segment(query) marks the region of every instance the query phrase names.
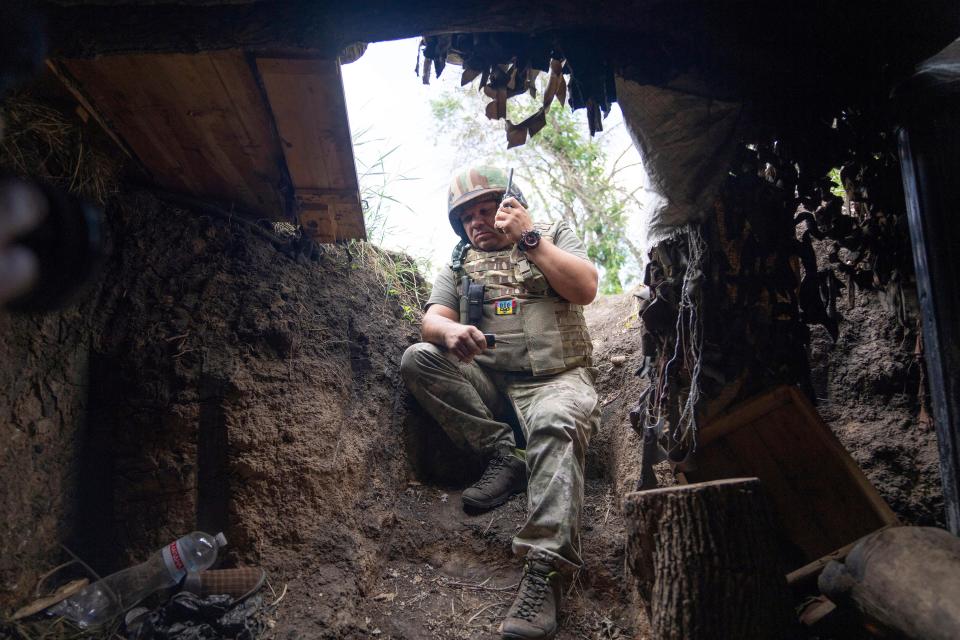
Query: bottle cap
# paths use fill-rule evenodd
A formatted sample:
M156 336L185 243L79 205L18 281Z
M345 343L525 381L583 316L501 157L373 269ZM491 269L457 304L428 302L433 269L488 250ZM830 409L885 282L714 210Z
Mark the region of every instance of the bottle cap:
M224 534L221 532L215 535L215 539L216 545L217 543L218 548L227 546L228 542Z

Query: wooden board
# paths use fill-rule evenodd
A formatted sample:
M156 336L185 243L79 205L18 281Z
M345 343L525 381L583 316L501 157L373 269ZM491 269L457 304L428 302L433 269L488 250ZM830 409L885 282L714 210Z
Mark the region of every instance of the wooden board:
M774 512L795 552L791 558L795 568L824 556L882 527L897 523L896 516L803 395L796 388L784 386L741 404L711 421L700 429L695 460L696 469L685 471L686 481L694 482L754 475L760 479Z
M280 145L274 133L274 125L247 58L240 50L197 54L147 54L108 56L90 60L62 60L57 63L68 87L141 162L159 186L173 191L213 198L260 216L278 220L285 216L284 184L287 180Z
M301 222L309 234L321 243L366 238L339 62L335 59L315 59L257 58L256 62L282 142L282 148L293 187Z

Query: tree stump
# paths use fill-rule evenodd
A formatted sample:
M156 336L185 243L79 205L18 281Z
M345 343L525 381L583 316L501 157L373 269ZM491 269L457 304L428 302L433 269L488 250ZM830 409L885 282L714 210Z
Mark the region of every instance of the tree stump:
M721 480L632 493L625 497L625 512L627 524L627 565L638 581L637 588L647 605L654 637L660 640L741 640L745 638L788 638L795 624L784 574L777 556L772 522L758 479L749 478Z
M819 577L819 585L824 594L839 604L851 603L871 620L891 631L897 636L912 639L943 640L960 638L960 539L943 529L920 527L894 527L862 538L847 556L844 563L830 562Z

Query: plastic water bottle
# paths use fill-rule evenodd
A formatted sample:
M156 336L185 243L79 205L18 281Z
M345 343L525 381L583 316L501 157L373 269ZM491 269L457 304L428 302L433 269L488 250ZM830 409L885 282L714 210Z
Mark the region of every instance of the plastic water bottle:
M109 622L148 596L159 590L178 584L188 572L198 572L209 568L216 560L219 548L228 544L222 532L212 536L203 532L193 532L176 540L155 553L146 561L112 574L86 587L75 595L48 609L51 614L61 616L75 623L82 628L95 628Z

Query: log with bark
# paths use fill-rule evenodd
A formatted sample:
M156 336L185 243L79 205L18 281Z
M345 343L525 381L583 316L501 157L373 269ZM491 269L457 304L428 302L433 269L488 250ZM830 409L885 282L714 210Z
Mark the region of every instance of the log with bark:
M784 638L789 636L795 624L784 574L777 555L773 525L757 478L714 481L631 493L626 496L624 509L627 521L627 564L637 581L637 589L646 602L654 636L660 640Z
M922 527L893 527L863 538L848 554L844 563L830 562L817 581L822 592L835 602L855 606L871 621L902 637L911 639L944 640L960 638L960 539L942 529Z

